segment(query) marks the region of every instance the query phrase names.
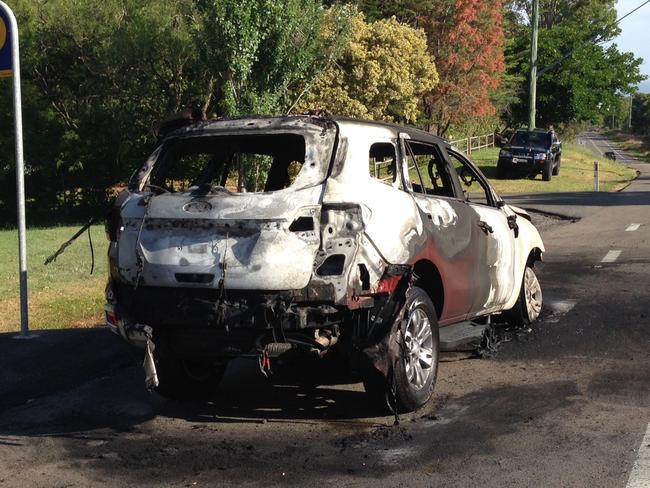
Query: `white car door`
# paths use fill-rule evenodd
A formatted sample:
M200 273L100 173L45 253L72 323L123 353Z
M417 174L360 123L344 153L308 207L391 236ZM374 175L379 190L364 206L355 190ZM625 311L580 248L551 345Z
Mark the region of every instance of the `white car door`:
M515 272L517 259L515 242L516 236L505 212L498 207L492 191L484 177L466 157L454 151L447 152L462 187L466 189L464 198L479 217L478 224L481 229L479 251L475 273L477 284L476 294L474 298L470 316L482 315L502 310L514 291L516 280Z

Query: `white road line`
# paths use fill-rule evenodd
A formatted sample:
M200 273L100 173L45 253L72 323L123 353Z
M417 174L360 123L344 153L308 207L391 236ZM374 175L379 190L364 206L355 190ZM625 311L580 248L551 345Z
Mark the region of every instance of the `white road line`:
M616 261L620 255L622 251L620 250L610 250L601 261L603 263L612 263Z
M637 223L632 223L634 224L630 224L626 230L628 232L630 232L638 230L641 224Z
M649 422L646 432L639 449L637 458L630 474L626 488L646 488L650 487L650 424Z

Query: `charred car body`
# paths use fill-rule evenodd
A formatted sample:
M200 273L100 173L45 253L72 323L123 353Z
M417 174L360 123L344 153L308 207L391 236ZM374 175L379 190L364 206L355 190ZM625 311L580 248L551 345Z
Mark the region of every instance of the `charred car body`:
M325 117L294 116L205 121L169 133L116 201L108 222L110 276L107 291L106 319L109 327L129 342L147 348L145 364L151 386L171 397L199 396L214 390L229 359L240 356L256 358L264 372L279 358L300 352L322 357L336 347L363 376L367 391L382 396L387 384L402 411L416 409L430 399L435 381L441 333L485 321L494 313L504 313L511 322L524 323L538 318L542 292L532 267L544 250L542 240L524 212L503 203L471 161L440 139L425 132L396 125ZM480 190L469 198L462 184Z

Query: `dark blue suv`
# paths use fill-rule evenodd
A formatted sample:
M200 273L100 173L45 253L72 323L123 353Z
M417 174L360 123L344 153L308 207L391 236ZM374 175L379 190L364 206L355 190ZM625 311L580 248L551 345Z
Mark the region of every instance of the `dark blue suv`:
M509 142L503 146L499 154L496 173L497 178L502 179L516 173L520 174L535 175L542 172L543 181L550 181L553 175L558 175L560 170L562 147L554 131L541 129L527 130L520 129L515 132Z

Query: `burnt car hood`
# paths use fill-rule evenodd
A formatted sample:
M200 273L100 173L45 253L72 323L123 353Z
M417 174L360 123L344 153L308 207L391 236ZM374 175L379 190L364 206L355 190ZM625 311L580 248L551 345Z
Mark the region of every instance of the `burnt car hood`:
M268 194L230 194L226 192L198 197L187 194L166 194L150 197L138 195L126 202L122 209L123 227L119 244L119 268L123 278L129 282L161 287L214 287L222 282L224 288L254 290L287 290L303 288L308 284L320 242L319 232L320 206L318 202L323 187L317 186L300 190L289 189Z

